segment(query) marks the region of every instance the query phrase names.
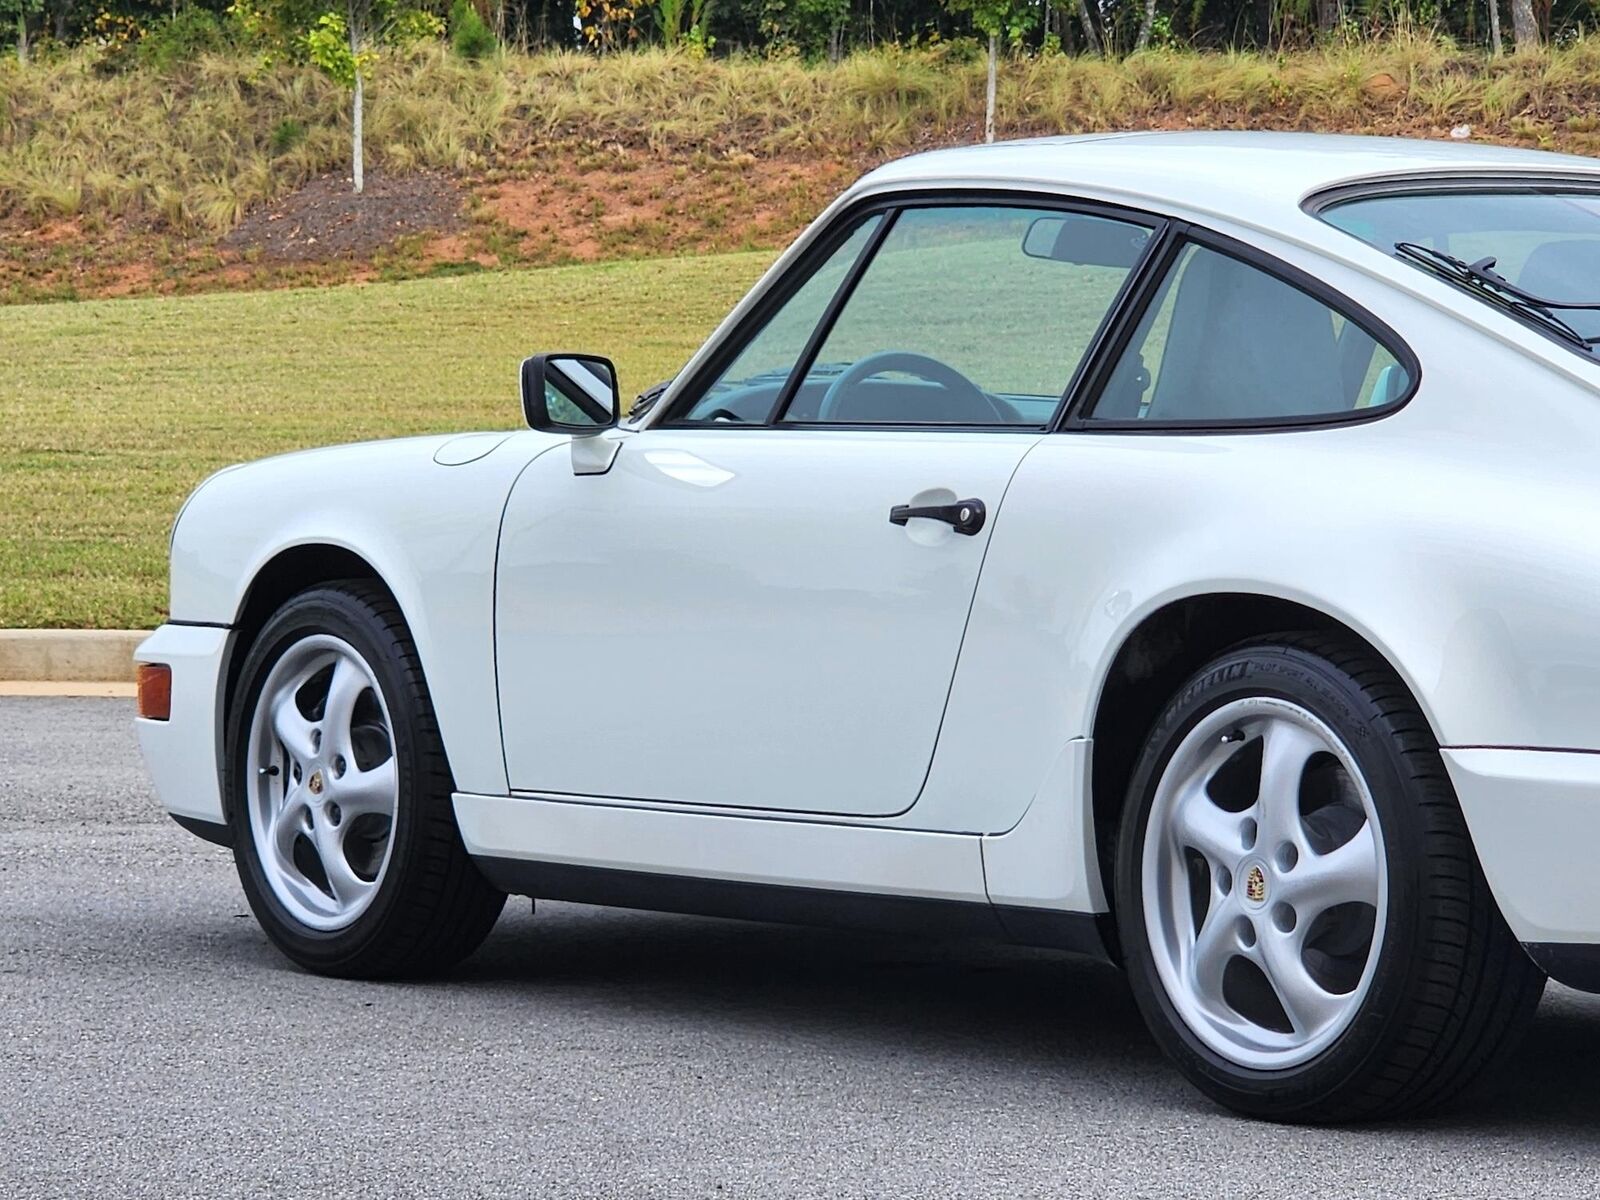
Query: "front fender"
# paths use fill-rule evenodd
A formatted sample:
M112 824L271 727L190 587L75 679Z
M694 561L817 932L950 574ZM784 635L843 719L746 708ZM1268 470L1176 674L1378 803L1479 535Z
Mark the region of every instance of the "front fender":
M344 549L367 562L395 597L415 640L458 787L475 792L502 793L507 790L494 676L494 570L501 515L515 477L530 461L566 439L527 431L511 435L484 454L460 465L442 465L434 457L450 437L427 437L321 449L256 462L212 477L187 503L173 535L170 611L174 622L228 626L238 623L253 584L271 561L296 546L323 545Z

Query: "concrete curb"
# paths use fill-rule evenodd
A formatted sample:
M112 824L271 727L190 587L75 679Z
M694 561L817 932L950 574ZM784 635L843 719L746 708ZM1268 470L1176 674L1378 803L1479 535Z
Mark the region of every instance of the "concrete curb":
M136 684L131 682L76 682L0 681L0 698L133 698L136 694Z
M61 630L9 629L0 631L0 680L22 682L79 683L126 683L136 678L132 656L136 647L149 633L141 630Z

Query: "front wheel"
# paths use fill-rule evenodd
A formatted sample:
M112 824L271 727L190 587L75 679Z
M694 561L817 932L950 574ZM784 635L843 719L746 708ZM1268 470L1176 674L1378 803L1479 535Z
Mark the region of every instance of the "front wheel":
M238 871L249 902L266 935L293 961L322 974L371 978L423 974L446 968L476 948L495 922L505 898L480 877L461 842L452 811L452 783L414 644L397 608L387 594L370 584L353 582L310 590L290 600L268 621L245 659L228 734L226 796Z
M1206 666L1175 698L1157 723L1135 773L1118 848L1117 913L1132 987L1151 1031L1190 1079L1219 1102L1251 1115L1296 1122L1367 1119L1436 1107L1486 1076L1507 1054L1536 1006L1545 980L1514 940L1495 906L1428 727L1398 679L1363 647L1332 638L1305 636L1239 647Z

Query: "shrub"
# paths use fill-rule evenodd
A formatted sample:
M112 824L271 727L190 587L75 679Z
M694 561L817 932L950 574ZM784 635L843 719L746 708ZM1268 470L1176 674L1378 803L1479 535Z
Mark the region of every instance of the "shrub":
M181 64L192 62L204 53L226 49L229 40L222 24L213 13L200 8L184 7L147 30L137 44L136 57L141 64L159 71L168 71Z
M449 24L451 43L456 55L469 60L478 60L492 55L497 46L496 38L469 0L455 0L450 9Z
M273 152L279 155L285 154L304 141L308 131L305 122L292 118L285 118L276 124L270 138L270 145Z

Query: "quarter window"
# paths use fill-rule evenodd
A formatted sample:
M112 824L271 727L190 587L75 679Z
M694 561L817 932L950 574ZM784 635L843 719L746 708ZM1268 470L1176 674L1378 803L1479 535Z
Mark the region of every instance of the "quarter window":
M768 418L788 377L800 359L810 337L828 305L883 218L874 215L859 224L849 237L813 272L781 308L763 326L684 416L688 421L763 422Z
M1179 253L1089 415L1090 420L1164 423L1275 422L1350 414L1395 403L1410 390L1411 377L1396 355L1354 321L1294 285L1211 247L1190 243Z
M1501 182L1488 189L1365 196L1330 206L1319 213L1326 222L1389 253L1411 247L1410 262L1459 281L1459 271L1414 250L1421 249L1450 256L1470 270L1484 266L1542 303L1521 305L1501 287L1468 287L1477 298L1531 318L1582 353L1594 354L1600 336L1600 194L1551 186L1514 188Z

